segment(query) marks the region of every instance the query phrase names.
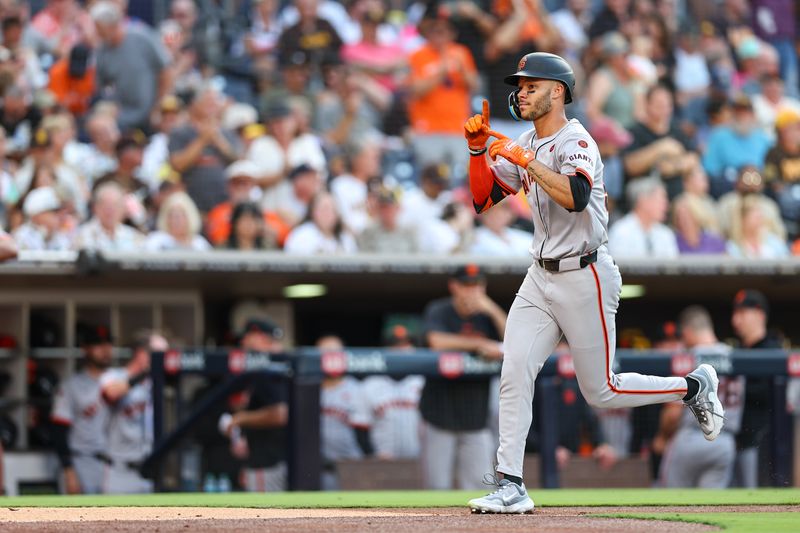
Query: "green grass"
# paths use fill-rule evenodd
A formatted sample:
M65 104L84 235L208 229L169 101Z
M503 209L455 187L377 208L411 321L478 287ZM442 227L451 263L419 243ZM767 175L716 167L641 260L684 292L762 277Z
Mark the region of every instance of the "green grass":
M212 507L292 508L412 507L423 508L464 506L469 499L484 493L471 491L372 491L368 492L295 492L262 494L244 493L209 494L201 493L168 493L143 495L29 496L0 498L0 507L86 507L109 506L189 506ZM674 505L771 505L800 504L800 489L737 489L715 490L651 489L561 489L557 490L532 490L532 496L538 506L651 506Z
M727 533L795 533L800 530L800 518L797 513L783 512L755 512L745 513L724 512L722 513L700 513L696 514L676 513L626 513L607 515L597 515L613 518L631 518L699 523L720 527Z

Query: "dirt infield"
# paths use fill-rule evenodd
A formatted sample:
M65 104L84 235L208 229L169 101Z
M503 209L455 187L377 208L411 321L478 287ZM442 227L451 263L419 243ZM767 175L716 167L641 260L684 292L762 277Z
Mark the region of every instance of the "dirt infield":
M279 531L303 532L320 531L351 532L370 530L407 532L432 531L483 531L501 527L503 531L604 532L648 531L648 533L714 531L719 529L708 525L675 522L604 518L592 515L627 512L658 513L747 512L800 512L800 506L694 506L690 507L549 507L538 509L531 515L471 515L467 508L423 509L284 509L157 507L32 508L0 508L0 524L5 533L73 531L78 524L81 531L94 532L104 531L141 533L145 532L226 531L248 532Z

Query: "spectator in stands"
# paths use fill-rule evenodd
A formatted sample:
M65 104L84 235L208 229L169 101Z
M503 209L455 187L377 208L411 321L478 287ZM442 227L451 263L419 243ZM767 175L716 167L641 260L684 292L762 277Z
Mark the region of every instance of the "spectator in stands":
M97 52L96 64L97 86L100 96L114 101L119 105L120 111L117 121L122 130L134 128L148 129L151 114L162 97L168 93L171 88L167 69L168 59L165 51L161 45L146 28L136 24L125 24L124 15L116 3L103 0L92 6L91 12L101 44Z
M722 196L718 203L720 225L723 235L730 239L732 235L732 229L734 225L734 221L741 218L743 201L749 196L760 204L762 213L766 219L766 229L781 240L786 240L786 230L781 220L779 207L774 201L764 194L764 180L756 168L752 166L745 166L740 169L736 183L736 189Z
M762 92L753 96L752 100L754 112L758 124L771 139L774 139L776 134L775 127L778 116L783 112L792 112L796 114L800 114L800 101L796 98L786 96L784 92L785 83L781 77L775 74L769 74L762 79Z
M429 222L440 218L444 209L452 200L452 194L450 190L450 168L443 163L427 165L420 171L420 186L411 188L405 191L402 201L402 209L400 217L400 225L407 227L422 228Z
M627 186L627 192L632 211L616 222L609 230L609 251L617 258L642 258L651 257L672 258L679 254L676 238L672 230L663 224L666 218L669 205L666 190L660 179L656 177L638 179Z
M371 222L357 238L359 251L364 252L402 254L414 253L418 252L417 234L413 229L401 227L398 222L402 191L384 186L379 189L375 195L376 211L375 219Z
M592 14L589 0L567 0L561 9L553 12L550 17L552 23L561 35L562 43L562 51L567 59L571 62L578 62L584 49L589 41L587 33L592 20Z
M90 142L84 149L75 152L70 158L73 164L80 164L89 186L93 185L94 181L107 174L117 169L116 153L115 149L121 135L114 116L109 113L95 110L88 117L85 126Z
M790 0L755 0L752 4L752 11L755 15L752 21L756 35L774 47L779 59L780 76L788 85L793 96L797 96L800 78L798 70L798 57L795 45L797 24L796 17L797 6Z
M173 130L180 126L184 117L182 102L174 95L167 95L162 98L159 107L159 111L153 125L155 132L151 135L143 153L139 178L147 184L151 192L157 190L160 183L168 174L169 160L169 137Z
M409 375L401 378L386 376L370 376L363 381L362 403L358 410L360 415L356 420L369 427L369 435L375 457L381 459L416 459L420 453L420 414L418 408L420 396L425 380L422 376ZM384 337L384 346L393 352L413 352L415 343L406 327L398 324L392 327Z
M459 202L454 201L446 205L442 212L441 219L429 221L425 226L418 226L418 238L421 252L431 254L451 254L466 253L474 241L474 215L472 209Z
M262 115L266 120L270 109L278 105L286 105L290 99L303 101L313 106L315 97L311 90L311 68L307 54L302 51L295 51L291 52L279 51L277 59L279 80L273 84L267 84L267 80L271 80L273 74L261 72L259 76L267 79L261 81L259 104L258 105Z
M230 233L225 248L243 251L254 251L274 249L278 246L278 236L265 224L263 212L257 204L245 201L234 205L230 221Z
M288 474L286 459L286 428L288 421L288 393L285 383L274 378L258 376L249 389L249 401L246 408L220 419L220 428L232 441L232 445L236 445L235 441L244 438L246 452L245 467L243 471L245 489L250 492L271 492L287 490ZM266 353L283 351L283 330L270 320L255 318L247 322L240 336L239 347L248 352Z
M765 157L771 145L769 138L757 127L750 98L742 94L733 99L733 116L730 124L723 124L712 129L703 158L703 164L711 180L711 193L716 199L733 189L738 169L746 165L753 165L759 169L763 168Z
M258 124L258 112L255 107L249 104L240 102L233 102L225 108L222 118L221 124L223 128L236 134L242 146L246 146L246 140L245 131L249 128Z
M299 125L287 102L281 101L272 104L265 112L265 124L269 133L253 141L247 152L246 158L254 162L259 166L260 174L259 184L267 190L284 179L290 170L302 164L307 164L321 173L325 173L326 161L318 136L311 134L299 134Z
M705 112L712 80L705 55L701 46L700 29L694 24L687 24L677 36L677 46L674 51L675 62L674 71L672 78L676 89L676 100L682 120L703 124L705 117ZM662 4L674 4L674 2L662 2Z
M726 252L726 243L715 230L718 229L715 213L711 211L711 218L701 199L694 195L681 194L673 203L672 225L675 230L679 254L722 254Z
M112 339L108 328L104 326L89 326L80 324L78 334L78 341L84 356L84 367L62 382L56 394L51 417L54 445L62 471L62 492L69 494L97 494L101 492L106 466L109 460L106 455L107 443L106 423L108 418L108 407L101 398L100 377L111 366L113 351Z
M0 228L0 261L6 261L15 258L18 253L18 248L14 239L7 233Z
M54 95L57 101L76 117L81 117L89 110L91 99L95 92L95 66L89 62L91 50L85 43L79 43L72 48L68 57L63 57L54 64L49 71L49 89Z
M49 49L57 55L68 53L75 44L83 41L93 43L96 37L95 29L90 16L76 0L48 0L46 6L33 17L30 24L38 33L46 39Z
M92 200L92 209L93 217L79 227L75 243L76 249L90 249L132 252L141 250L144 243L144 236L138 231L122 223L125 217L124 190L117 184L113 182L108 182L99 186L94 190Z
M34 133L39 127L42 116L41 112L32 104L32 96L26 87L16 83L4 89L2 109L0 111L0 125L5 129L8 138L7 147L7 153L22 158L29 147Z
M394 91L398 86L402 72L406 65L406 55L397 38L387 38L387 33L394 30L383 31L388 29L384 23L386 16L385 7L379 2L369 2L366 10L359 20L361 37L359 41L345 44L341 50L341 57L344 62L375 81L389 91ZM474 5L470 1L463 4Z
M496 257L527 257L532 243L533 235L529 232L510 227L516 217L509 202L501 202L493 209L485 212L478 217L481 225L475 230L474 239L469 250L472 254Z
M410 73L408 81L409 91L408 113L414 135L412 142L414 154L418 165L422 166L442 162L451 165L455 175L462 176L467 168L469 152L465 149L462 134L463 124L470 112L470 95L477 88L478 77L473 58L468 49L462 45L455 43L455 33L451 21L437 14L436 5L428 8L419 26L420 33L427 42L409 56Z
M600 67L588 78L586 98L586 113L590 122L602 116L606 116L614 120L627 129L632 128L637 121L642 119L644 112L643 96L646 89L636 77L628 62L629 44L625 37L617 32L610 32L602 36L600 47L603 61Z
M695 205L701 208L701 218L703 226L715 233L722 235L722 230L719 220L718 206L712 197L708 194L709 188L709 184L708 177L703 167L698 154L694 153L688 155L692 161L685 165L686 169L683 176L683 193L678 198L689 196L693 197L693 201Z
M320 431L323 468L321 479L322 490L339 490L339 484L336 461L359 459L372 453L372 449L368 432L368 419L359 412L364 410L364 400L361 382L350 376L327 376L323 378L320 394ZM326 335L319 338L315 344L321 353L321 357L326 357L326 352L342 352L344 345L342 339L334 335Z
M767 154L763 175L767 188L768 194L777 200L783 220L790 234L795 237L800 235L800 112L788 109L780 112L775 122L775 129L777 133L777 142Z
M73 118L68 113L60 113L44 117L40 126L46 131L50 137L51 144L50 148L51 156L50 164L53 168L58 185L63 191L66 198L73 203L76 209L83 217L86 213L86 203L89 197L89 190L86 179L79 165L67 160L67 147L73 142L76 132ZM17 175L18 183L22 184L26 176L20 171Z
M294 228L287 237L284 248L287 253L309 255L347 253L357 252L357 244L352 235L345 229L333 197L328 192L320 192L314 198L309 206L309 212L305 222Z
M166 201L161 205L155 231L149 234L145 243L145 250L151 252L170 251L174 250L187 251L205 251L210 250L211 246L205 238L200 235L202 224L200 214L190 197L186 193L176 192L168 197Z
M290 171L286 179L264 192L261 203L266 212L276 213L287 227L294 227L305 219L308 213L308 207L312 200L323 188L322 178L317 170L306 164L301 164Z
M319 4L318 0L293 0L300 18L295 25L285 26L278 41L277 47L280 52L286 54L291 54L298 51L305 53L311 65L317 68L321 65L325 53L333 53L338 54L343 42L339 34L329 21L320 17L318 11Z
M206 86L194 95L189 110L189 123L174 129L171 133L169 139L170 163L173 169L181 174L186 190L201 212L205 213L226 198L224 170L227 166L238 159L240 149L235 134L222 129L220 123L223 96L213 86Z
M336 55L325 59L322 69L325 88L317 94L314 107L315 111L314 128L320 134L326 145L333 147L347 143L357 144L365 136L379 135L379 129L382 124L383 115L392 103L392 96L389 91L371 78L356 71L348 66Z
M673 118L673 97L667 86L657 85L648 90L645 97L645 119L641 122L637 122L630 130L633 140L625 152L624 159L627 180L655 174L661 178L671 199L678 195L682 188L681 177L691 159L686 157L688 152L694 149L693 144L677 126Z
M730 238L727 245L728 253L735 257L740 257L762 259L772 259L785 257L789 255L789 251L786 242L778 237L769 229L764 210L763 204L757 196L749 195L742 198L740 215L733 217L730 232Z
M54 250L63 251L72 249L72 235L62 231L60 214L61 202L53 188L48 186L43 186L29 192L24 200L23 211L25 218L25 222L13 232L13 237L20 250Z
M744 409L742 416L742 429L736 436L737 455L733 477L733 486L753 488L758 486L758 449L763 444L769 425L771 379L764 377L748 377L743 403ZM756 290L744 289L737 292L734 298L731 324L742 348L749 349L779 349L783 347L781 339L768 331L769 304L764 294Z
M353 234L357 236L363 231L370 222L371 217L368 199L370 186L380 185L381 177L381 161L382 151L379 137L366 137L348 146L346 155L347 161L348 173L335 177L330 184L330 189L346 228Z
M227 182L228 200L215 206L209 213L207 220L207 234L214 245L219 246L228 240L231 230L231 223L232 213L235 207L242 203L252 202L254 197L260 192L256 184L256 179L259 174L258 167L252 162L248 160L240 160L229 166L225 171ZM289 231L291 225L285 223L277 212L265 209L263 213L265 227L269 228L270 234L275 236L278 243L282 243Z
M609 211L613 213L618 203L622 198L624 190L624 166L621 152L633 142L633 136L615 121L607 117L599 117L593 121L590 130L590 134L597 144L604 166L604 186L609 199Z
M471 51L482 74L489 80L501 80L511 72L516 72L521 57L533 50L549 50L555 47L559 38L556 28L550 24L546 9L539 0L521 2L501 0L493 0L487 3L491 6L489 16L483 17L486 21L481 23L486 34L475 43L475 30L461 37L461 41L473 47ZM516 138L531 127L524 121L515 121L508 115L508 96L511 89L505 83L488 83L486 89L492 113L492 127L511 138ZM497 18L492 29L492 17ZM473 36L470 45L465 41ZM581 62L575 62L576 69Z
M27 46L23 39L23 22L20 16L10 16L2 19L2 45L10 54L10 60L16 67L19 78L28 86L35 90L43 89L48 84L48 77L43 69L35 50Z
M665 449L664 458L661 464L661 483L668 488L727 488L732 475L735 458L735 435L740 431L742 413L741 402L745 387L744 377L721 376L718 391L719 398L725 410L725 423L720 434L713 443L706 440L691 412L679 402L665 403L661 413L659 433L654 441L654 449ZM711 317L706 309L699 306L690 306L681 312L678 323L684 345L695 356L707 356L725 359L730 356L731 348L717 340Z
M629 20L630 16L631 0L605 0L602 9L594 18L589 29L588 36L592 41L611 32L619 32Z
M278 18L279 1L274 0L256 0L251 7L250 16L250 26L247 31L242 37L242 43L248 55L256 62L264 59L266 63L276 50L281 33L281 25Z
M490 381L467 381L427 378L420 400L420 410L423 421L422 440L422 457L426 487L430 489L451 489L455 478L459 489L478 489L485 472L492 463L492 438L488 431ZM495 361L502 357L502 336L505 329L507 314L486 295L486 278L478 265L470 264L458 268L448 282L450 297L433 301L426 306L424 317L425 342L432 350L469 352Z

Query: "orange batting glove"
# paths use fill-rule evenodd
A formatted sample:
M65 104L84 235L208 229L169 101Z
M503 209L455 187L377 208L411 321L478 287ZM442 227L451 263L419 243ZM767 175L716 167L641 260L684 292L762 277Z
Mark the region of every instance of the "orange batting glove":
M477 150L484 147L490 136L494 136L500 138L504 136L491 130L489 124L489 105L488 101L484 99L483 104L482 114L473 116L466 121L464 128L465 132L464 134L470 148Z
M491 144L489 148L489 154L492 159L496 159L498 155L515 164L526 169L531 160L535 159L535 153L520 146L508 138L501 138Z

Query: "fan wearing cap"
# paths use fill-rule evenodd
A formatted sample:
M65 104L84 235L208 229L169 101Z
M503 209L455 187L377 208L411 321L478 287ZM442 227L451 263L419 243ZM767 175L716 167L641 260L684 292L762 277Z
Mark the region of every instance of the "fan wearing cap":
M785 84L783 78L776 73L768 73L761 78L762 91L752 97L754 113L759 124L768 136L774 140L777 127L777 119L784 112L800 114L800 99L785 95Z
M313 133L301 133L298 119L293 113L287 101L279 100L270 105L264 113L264 121L268 134L254 140L247 151L246 158L259 166L259 185L267 189L279 183L293 168L302 164L307 164L322 173L326 171L326 158L322 150L320 141Z
M750 98L743 94L735 96L732 102L733 113L731 123L718 125L712 129L707 141L706 151L703 156L703 164L709 175L711 186L711 195L717 198L733 189L736 181L737 170L746 165L752 165L759 169L763 168L766 155L772 143L768 136L757 126Z
M406 227L400 227L398 219L401 211L401 191L384 186L372 195L376 204L374 220L368 224L364 230L357 238L359 250L364 252L401 254L408 253L416 253L419 249L416 230Z
M758 448L762 443L768 428L770 402L770 378L748 377L744 401L744 409L742 423L742 431L736 436L737 456L734 474L734 486L751 487L758 487ZM762 292L751 289L742 289L734 296L731 323L742 348L749 349L783 349L782 338L768 330L769 306L768 300Z
M287 179L264 191L260 206L266 211L277 213L288 226L293 227L300 223L307 216L309 206L313 198L323 189L324 185L321 173L314 168L304 163L292 169L288 174Z
M611 31L600 37L601 64L587 80L586 113L590 123L601 116L606 116L614 120L627 129L631 128L644 114L643 88L641 82L637 79L629 62L630 45L625 36L617 31Z
M76 117L82 117L89 109L89 105L95 89L95 67L89 62L91 49L87 44L79 43L72 47L69 54L58 60L48 71L49 83L48 89L54 94L57 101Z
M221 127L221 116L224 97L215 87L208 85L197 90L189 106L189 122L176 128L171 133L169 139L170 163L174 170L180 173L187 192L192 198L202 213L206 213L226 197L224 172L228 165L239 159L241 147L235 134Z
M261 191L257 186L257 178L259 174L259 170L256 164L248 160L239 160L228 166L225 172L228 199L214 207L208 214L206 225L210 241L216 246L223 246L228 239L231 231L231 219L235 207L240 204L254 201ZM291 228L277 213L269 210L263 210L264 225L277 237L278 243L282 245Z
M420 232L430 221L440 219L445 207L452 202L453 197L450 187L450 180L451 170L449 166L443 163L429 164L421 169L419 180L419 186L413 186L403 191L400 226L415 228Z
M663 85L655 85L647 91L644 101L644 118L633 125L630 130L632 142L625 151L623 158L626 177L627 181L655 174L660 176L666 187L671 200L683 190L681 177L689 160L687 154L695 149L694 144L678 127L674 119L674 98L670 89Z
M286 442L285 428L288 421L288 392L284 383L268 377L261 376L256 378L249 390L249 400L246 408L231 414L230 418L221 419L220 429L234 441L239 433L247 441L244 446L245 462L243 477L246 490L253 492L270 492L286 490L287 485ZM266 353L283 351L283 330L276 324L267 318L254 318L247 321L240 335L239 344L241 349L250 352Z
M59 213L61 209L61 201L53 188L49 187L41 187L32 190L23 201L23 211L26 221L14 231L12 235L20 250L55 250L62 251L72 249L73 239L69 233L61 231L61 217Z
M109 414L108 406L101 396L101 376L111 366L113 350L112 338L108 326L79 324L76 336L84 355L83 368L70 376L60 384L53 407L51 418L53 425L53 440L63 473L63 491L69 494L96 494L102 492L105 468L108 463L106 425Z
M142 156L139 177L149 185L151 192L155 192L165 176L169 158L169 136L173 130L177 128L184 118L182 101L176 95L166 95L161 99L157 116L153 124L155 131L151 136Z
M489 430L489 402L490 386L488 381L463 381L431 378L426 380L420 399L420 411L423 422L422 441L422 457L426 487L432 489L451 489L455 478L459 489L480 489L487 466L491 464L492 440ZM423 320L424 341L432 350L471 352L490 359L501 359L503 352L501 341L506 327L506 313L486 295L486 276L478 265L470 264L457 267L448 281L450 296L430 302L426 307Z

